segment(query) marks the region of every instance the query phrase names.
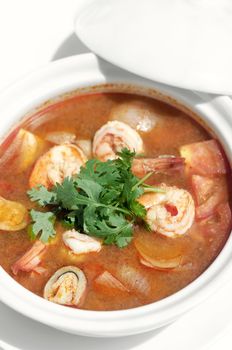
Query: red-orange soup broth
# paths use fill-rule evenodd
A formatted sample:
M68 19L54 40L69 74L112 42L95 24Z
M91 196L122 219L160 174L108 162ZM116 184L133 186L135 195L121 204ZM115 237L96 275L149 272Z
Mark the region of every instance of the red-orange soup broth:
M136 307L157 301L174 293L186 286L201 274L215 259L223 247L231 230L230 191L228 179L230 172L224 153L217 141L214 141L220 153L220 160L211 146L200 157L214 152L212 164L216 164L218 168L208 166L209 158L205 159L206 171L198 168L196 153L190 157L190 166L188 166L188 152L195 152L191 148L181 154L182 146L193 144L205 145L204 141L214 139L205 129L188 115L174 107L151 98L122 93L101 93L69 98L41 110L37 116L23 122L17 130L23 129L37 136L41 143L36 152L31 152L26 158L18 153L20 149L26 153L27 145L22 147L22 139L17 138L17 132L13 132L3 144L1 150L0 194L4 199L21 203L29 211L38 206L28 198L29 179L38 159L55 145L50 133L61 132L71 135L69 142L75 144L79 140L92 141L97 130L110 120L118 120L131 126L141 137L144 147L143 157L151 159L161 155L186 158L183 168L179 171L162 171L154 173L147 182L150 185L158 186L162 183L188 191L194 200L195 212L194 220L184 234L168 237L158 231L148 231L141 225L136 224L132 241L124 248L103 244L100 251L81 254L74 254L63 242L62 235L67 229L57 222L55 227L56 236L46 244L46 251L41 256L39 265L43 269L28 271L20 270L13 274L12 267L34 244L29 238L27 226L19 230L1 229L0 234L0 264L18 283L39 296L43 296L45 285L51 276L59 269L66 266L73 266L83 270L87 283L82 303L75 307L92 310L116 310ZM166 210L174 216L178 213L171 203L167 203ZM207 184L209 190L203 191ZM0 214L0 222L4 215Z

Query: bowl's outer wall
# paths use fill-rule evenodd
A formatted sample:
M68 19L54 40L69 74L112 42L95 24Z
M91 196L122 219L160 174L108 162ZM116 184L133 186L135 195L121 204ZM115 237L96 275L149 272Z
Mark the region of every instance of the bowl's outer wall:
M0 132L0 139L4 137L15 124L27 113L47 101L67 92L81 88L105 84L119 84L132 85L138 89L156 91L160 98L166 98L172 101L176 101L196 113L207 126L212 129L224 147L231 164L232 157L232 140L231 136L232 126L232 103L228 97L201 94L152 82L122 70L98 58L91 53L67 58L51 63L5 90L0 97L0 112L2 117ZM232 241L231 236L222 251L214 262L202 275L189 285L173 295L155 303L128 310L101 312L72 309L49 302L35 295L20 285L7 274L4 270L0 267L0 299L9 306L27 316L50 326L72 333L89 336L103 336L113 337L139 333L160 327L171 322L198 303L206 299L208 295L217 289L229 277L231 269L231 257Z

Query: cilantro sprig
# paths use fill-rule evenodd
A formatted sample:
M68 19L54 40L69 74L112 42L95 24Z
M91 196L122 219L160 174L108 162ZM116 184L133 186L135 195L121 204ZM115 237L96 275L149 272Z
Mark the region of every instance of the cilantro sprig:
M29 198L42 207L48 207L50 212L42 212L32 209L31 214L32 222L29 228L30 237L34 238L40 233L40 239L45 242L55 235L54 223L56 219L60 220L64 226L78 230L91 236L102 238L105 244L114 244L121 248L126 246L131 240L133 235L133 226L136 221L145 219L146 211L144 207L137 200L144 192L145 187L144 182L151 174L149 174L143 179L138 179L131 171L132 162L135 154L127 149L123 149L118 159L102 162L95 159L89 160L81 169L79 175L69 178L65 178L62 184L56 184L51 190L47 190L43 185L28 191ZM153 191L159 191L159 189L153 187Z

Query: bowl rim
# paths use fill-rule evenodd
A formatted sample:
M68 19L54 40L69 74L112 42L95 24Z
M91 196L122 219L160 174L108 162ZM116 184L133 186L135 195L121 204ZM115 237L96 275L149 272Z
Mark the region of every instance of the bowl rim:
M95 311L74 309L52 303L27 290L18 283L0 267L0 300L17 311L33 319L53 327L77 334L91 336L120 336L139 333L150 330L171 322L183 313L205 299L228 278L228 270L232 268L231 258L232 236L230 236L221 252L211 265L201 275L188 285L179 291L159 301L132 309L111 311ZM224 147L230 162L232 158L232 140L230 140L230 131L232 127L232 121L230 117L232 110L232 103L228 97L196 93L154 82L125 71L100 59L93 54L89 53L66 58L50 63L7 88L0 95L0 109L7 117L0 129L0 138L11 126L13 121L17 121L30 110L49 99L78 88L106 84L128 84L154 89L165 95L170 96L200 115L202 119L214 129ZM15 104L9 102L16 98Z

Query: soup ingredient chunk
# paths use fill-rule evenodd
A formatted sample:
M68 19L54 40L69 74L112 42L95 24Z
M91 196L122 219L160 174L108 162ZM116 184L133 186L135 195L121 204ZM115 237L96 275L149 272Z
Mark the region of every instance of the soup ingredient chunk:
M185 161L189 171L194 174L198 174L204 176L213 175L226 174L227 170L226 166L225 159L219 146L216 140L211 140L185 145L180 148L181 156L185 158Z
M24 129L20 129L9 147L4 154L0 161L1 165L2 164L9 160L15 164L17 164L17 168L14 170L18 173L25 171L28 167L32 165L37 158L43 151L46 145L46 142L37 136L30 132Z
M160 187L166 192L162 193L146 193L139 198L139 202L145 207L147 212L146 216L146 220L152 230L169 237L173 237L185 234L190 227L193 223L195 214L195 207L193 199L190 193L184 189L180 189L174 186L172 187L162 184Z
M62 144L64 145L55 146L38 159L31 174L29 181L30 188L40 185L50 188L57 183L63 183L64 178L72 176L79 173L80 167L84 165L87 160L86 156L81 149L74 145L70 144Z
M161 157L147 159L145 158L138 158L133 160L132 167L132 171L135 175L139 177L143 177L144 176L150 172L159 173L170 173L174 171L179 171L183 170L184 166L184 158L180 157L170 156L159 156Z
M122 292L129 292L129 289L125 287L122 283L109 272L107 271L103 271L95 280L95 289L96 289L101 292L107 294L114 294L114 293L119 291Z
M31 200L42 206L50 205L50 209L54 212L47 212L47 217L39 211L31 210L31 215L34 222L32 226L35 235L42 231L40 239L49 238L54 231L54 220L58 214L58 219L71 229L75 229L88 235L98 237L106 244L114 244L121 248L125 246L131 241L133 234L133 226L138 221L144 220L146 215L146 209L136 200L148 189L154 192L165 192L162 189L144 184L148 176L141 179L135 177L131 170L134 154L127 149L118 154L119 158L105 162L94 159L87 161L84 167L80 168L80 173L76 176L64 179L63 184L56 184L50 191L43 186L31 189L28 193Z
M230 206L228 202L224 203L221 203L217 208L214 215L206 219L201 221L201 224L204 228L204 232L208 235L216 235L221 234L226 235L231 231L232 219L231 211Z
M76 141L76 145L81 149L82 149L82 150L89 160L92 156L92 141L88 139L79 139Z
M98 159L102 161L112 160L118 157L117 153L121 151L124 147L138 154L143 152L143 141L137 131L132 128L128 125L122 122L118 121L110 121L102 126L95 134L93 142L93 155Z
M76 267L72 266L66 266L56 271L54 275L49 279L45 286L44 291L44 298L55 303L72 306L80 306L84 299L86 291L87 283L86 277L82 270Z
M197 175L192 175L192 185L197 204L196 209L196 219L200 220L205 219L210 216L214 214L218 205L223 202L227 201L226 181L224 177L211 178L203 176Z
M148 103L137 100L133 100L128 102L120 104L116 106L111 110L109 118L111 120L117 120L125 123L129 125L133 128L143 132L150 132L155 126L158 120L159 120L153 109Z
M144 274L140 269L136 268L124 263L125 264L120 264L118 268L117 276L124 285L125 286L132 292L134 292L145 296L149 294L150 290L150 285L147 279Z
M139 259L141 264L153 269L162 270L170 270L176 268L180 266L183 254L183 248L179 242L170 238L160 236L156 235L145 234L141 234L135 239L134 244L139 254Z
M12 267L12 271L16 276L20 270L23 271L27 272L34 271L40 274L44 272L46 270L45 269L39 266L38 266L41 262L44 254L46 250L46 245L40 241L38 239L33 245L20 259L16 261Z
M27 210L25 206L18 202L7 200L4 198L0 196L0 230L13 231L17 231L22 229L26 227L28 223L28 215Z
M94 238L90 237L85 234L82 234L74 230L69 230L71 231L66 231L62 236L64 244L75 254L84 254L92 252L98 252L101 250L102 246L100 241Z
M67 143L68 144L74 143L76 140L76 135L72 133L64 131L56 131L48 133L45 137L45 139L50 142L58 145Z

